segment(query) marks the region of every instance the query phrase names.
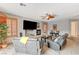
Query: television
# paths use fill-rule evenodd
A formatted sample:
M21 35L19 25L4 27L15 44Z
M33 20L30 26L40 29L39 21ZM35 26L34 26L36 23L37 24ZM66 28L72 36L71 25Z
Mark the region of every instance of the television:
M23 23L23 29L26 30L32 30L37 29L37 22L30 21L24 20Z

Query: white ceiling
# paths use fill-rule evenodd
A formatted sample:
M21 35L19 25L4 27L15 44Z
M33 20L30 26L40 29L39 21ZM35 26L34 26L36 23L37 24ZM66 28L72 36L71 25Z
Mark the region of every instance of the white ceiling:
M69 18L79 15L79 4L75 3L68 3L70 4L66 3L23 3L27 5L25 6L20 6L20 4L18 3L3 3L1 4L0 2L0 10L3 11L17 15L22 16L28 18L30 18L36 20L42 20L41 17L42 16L46 14L44 13L53 13L57 16L56 17L55 19L60 20L58 19ZM44 21L46 21L45 19Z

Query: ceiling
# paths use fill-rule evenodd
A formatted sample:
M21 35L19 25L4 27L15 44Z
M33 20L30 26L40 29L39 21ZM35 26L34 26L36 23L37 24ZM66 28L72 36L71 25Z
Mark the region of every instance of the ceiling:
M20 16L28 18L35 20L44 21L48 21L44 19L41 19L41 16L45 15L47 13L52 13L53 15L53 13L57 16L55 18L50 21L53 21L54 19L59 20L65 18L71 18L77 16L78 18L79 14L79 4L75 3L23 3L27 6L20 6L20 3L0 3L0 9L1 11L5 11L5 12Z

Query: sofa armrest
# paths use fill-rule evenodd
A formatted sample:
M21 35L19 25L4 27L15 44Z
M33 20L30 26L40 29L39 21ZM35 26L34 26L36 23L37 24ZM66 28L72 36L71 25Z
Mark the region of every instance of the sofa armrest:
M57 51L61 49L59 48L61 48L59 44L50 40L48 42L50 46L50 48L56 50Z

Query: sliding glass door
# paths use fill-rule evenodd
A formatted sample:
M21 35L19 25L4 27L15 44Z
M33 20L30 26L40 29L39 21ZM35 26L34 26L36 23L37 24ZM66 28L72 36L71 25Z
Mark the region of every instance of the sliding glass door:
M76 37L78 36L78 21L71 21L71 36Z
M8 29L7 36L12 36L10 37L17 36L18 36L18 19L14 18L8 18L7 21Z

